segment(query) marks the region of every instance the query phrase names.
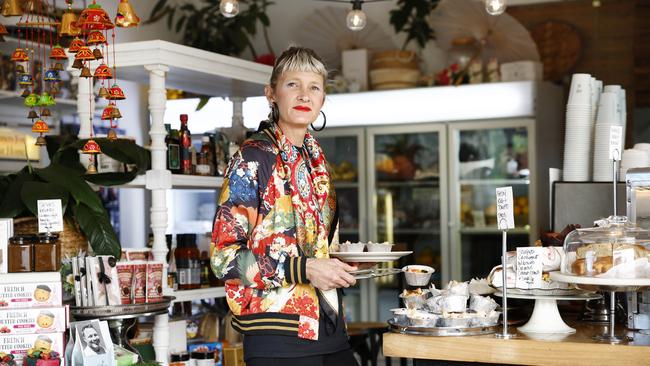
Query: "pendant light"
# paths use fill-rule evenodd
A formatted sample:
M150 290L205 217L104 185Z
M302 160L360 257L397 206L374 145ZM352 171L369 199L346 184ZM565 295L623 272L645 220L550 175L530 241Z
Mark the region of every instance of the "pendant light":
M221 0L220 3L220 10L221 14L227 18L231 18L236 16L239 12L239 5L238 0Z
M346 24L349 29L353 31L360 31L365 27L367 22L366 15L361 9L362 1L356 0L352 2L353 6L352 10L347 14L346 19Z
M485 7L488 14L492 15L497 16L505 12L507 5L507 0L484 0L485 2Z

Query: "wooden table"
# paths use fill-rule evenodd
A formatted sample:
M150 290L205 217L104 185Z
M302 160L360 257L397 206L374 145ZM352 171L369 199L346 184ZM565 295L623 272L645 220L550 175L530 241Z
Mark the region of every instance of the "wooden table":
M383 352L385 356L421 359L508 364L543 365L568 365L572 366L583 365L604 365L608 366L619 365L637 366L650 364L650 346L615 345L596 342L591 336L605 332L605 326L582 323L569 324L578 331L563 338L552 335L541 335L534 339L519 332L519 338L508 340L498 339L491 335L460 337L438 337L407 335L389 332L383 335ZM511 333L517 328L510 328ZM622 328L617 334L622 334Z

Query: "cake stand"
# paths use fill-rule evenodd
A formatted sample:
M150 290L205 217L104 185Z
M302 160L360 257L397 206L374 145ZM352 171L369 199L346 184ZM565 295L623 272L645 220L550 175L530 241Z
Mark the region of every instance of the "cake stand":
M610 293L610 318L609 333L593 336L596 340L609 343L619 343L623 342L624 338L620 337L615 334L615 308L616 304L615 297L615 292L637 292L650 286L650 278L608 278L580 276L561 273L557 271L550 273L550 278L555 281L574 284L579 288L590 291L604 291Z
M534 310L528 322L517 329L521 332L528 333L542 333L565 334L576 333L575 329L568 326L563 320L559 312L557 305L557 301L566 300L582 300L586 301L600 298L601 295L591 293L587 293L567 295L529 295L517 294L509 294L508 297L516 299L528 299L535 300ZM502 296L502 292L496 292L495 296Z

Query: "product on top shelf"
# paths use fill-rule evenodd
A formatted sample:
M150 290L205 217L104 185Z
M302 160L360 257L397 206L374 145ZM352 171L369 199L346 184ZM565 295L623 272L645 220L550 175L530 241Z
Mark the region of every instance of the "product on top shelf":
M192 170L192 166L191 153L190 148L192 147L191 134L188 128L188 118L187 114L180 114L181 128L179 132L181 171L182 175L183 174L189 175L193 173Z
M174 174L181 174L181 159L180 150L179 131L175 129L171 129L171 127L169 124L165 124L167 135L165 141L167 148L167 169L171 171Z

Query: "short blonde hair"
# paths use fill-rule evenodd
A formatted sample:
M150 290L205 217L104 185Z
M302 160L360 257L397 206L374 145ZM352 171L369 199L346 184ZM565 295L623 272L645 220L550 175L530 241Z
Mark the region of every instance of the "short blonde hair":
M270 80L270 85L273 90L276 87L278 78L285 72L290 71L313 72L319 74L323 77L323 84L327 83L328 72L321 58L311 49L298 46L291 46L280 55L276 61L273 68Z

